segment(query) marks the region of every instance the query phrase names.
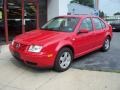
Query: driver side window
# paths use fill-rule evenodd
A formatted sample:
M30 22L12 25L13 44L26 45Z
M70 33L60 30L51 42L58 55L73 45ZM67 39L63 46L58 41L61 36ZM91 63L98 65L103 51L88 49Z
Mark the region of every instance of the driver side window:
M80 30L83 29L88 29L90 31L94 30L93 29L92 22L90 18L87 18L83 20L81 26L80 25Z

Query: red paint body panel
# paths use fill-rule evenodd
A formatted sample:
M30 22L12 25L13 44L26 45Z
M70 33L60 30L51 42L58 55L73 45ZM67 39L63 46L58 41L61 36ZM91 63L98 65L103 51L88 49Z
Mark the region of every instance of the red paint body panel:
M10 44L9 47L12 54L14 53L18 53L19 54L19 58L23 60L24 64L25 63L29 62L36 65L36 67L42 67L44 68L49 67L53 67L54 65L55 60L58 53L60 49L67 46L67 47L71 47L73 49L74 57L75 58L79 57L93 51L102 47L105 39L107 36L111 36L109 37L112 38L112 30L111 26L107 24L107 23L103 21L106 25L106 29L105 27L104 30L100 30L98 31L93 28L94 30L91 32L87 33L83 33L79 34L77 33L83 19L87 17L93 17L91 16L87 16L81 15L83 16L59 16L62 17L75 17L80 18L80 20L75 28L73 32L59 32L55 31L41 30L36 30L22 34L18 36L13 41L21 44L21 48L17 49L16 49L14 45ZM34 45L43 46L43 49L38 53L34 53L28 52L28 47L29 49L30 45ZM48 56L51 55L50 57ZM96 18L98 18L97 16Z

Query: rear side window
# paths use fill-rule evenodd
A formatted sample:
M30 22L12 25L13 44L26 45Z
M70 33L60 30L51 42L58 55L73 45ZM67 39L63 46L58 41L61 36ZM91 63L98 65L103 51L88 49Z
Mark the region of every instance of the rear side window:
M104 22L102 20L101 22L102 28L106 28L106 26Z
M100 30L104 28L103 27L101 23L101 20L97 18L93 18L93 22L96 29L96 30Z
M83 20L80 28L81 29L85 28L89 30L90 31L94 30L93 29L92 22L90 18L87 18Z

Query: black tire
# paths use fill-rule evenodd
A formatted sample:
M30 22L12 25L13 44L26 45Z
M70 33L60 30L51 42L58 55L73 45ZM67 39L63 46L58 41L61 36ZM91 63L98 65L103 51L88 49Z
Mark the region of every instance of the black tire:
M71 63L73 59L73 52L68 48L62 48L58 53L57 57L56 58L54 66L54 70L58 72L63 72L67 70L68 70L71 65ZM63 63L59 61L62 61L59 59L63 57L61 56L65 54L63 53L69 53L69 54L71 58L69 65L65 68L62 68L60 64L61 63ZM64 57L65 57L65 56L64 55ZM67 61L67 58L66 59Z
M100 49L104 52L107 52L110 48L110 37L107 37L104 42L103 47ZM108 46L106 46L107 43Z

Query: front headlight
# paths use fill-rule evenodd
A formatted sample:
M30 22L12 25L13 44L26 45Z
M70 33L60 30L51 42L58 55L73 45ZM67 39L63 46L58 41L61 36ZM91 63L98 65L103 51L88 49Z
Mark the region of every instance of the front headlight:
M31 45L28 50L30 52L36 53L41 52L42 48L42 46L32 45Z

